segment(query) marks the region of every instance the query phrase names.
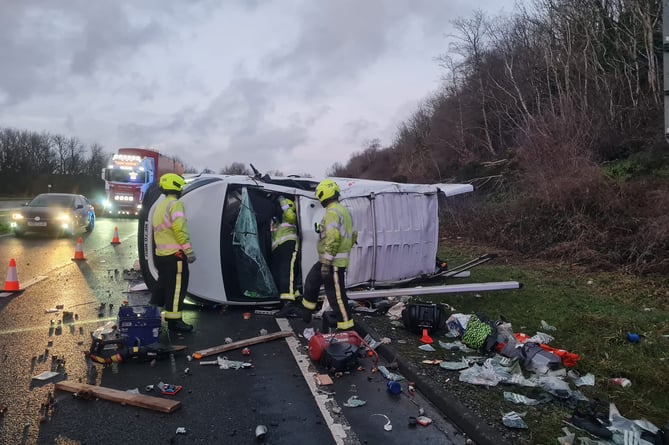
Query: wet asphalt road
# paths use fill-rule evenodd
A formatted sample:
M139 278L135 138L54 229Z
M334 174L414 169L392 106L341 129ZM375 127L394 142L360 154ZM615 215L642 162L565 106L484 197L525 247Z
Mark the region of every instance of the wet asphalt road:
M241 314L254 308L205 308L191 305L185 312L185 319L196 326L194 333L181 336L161 331L162 343L187 345L188 349L158 362L134 362L105 367L91 364L83 355L89 346L89 333L106 321L116 319L117 309L125 298L140 303L149 299L145 293L127 293L129 282L122 279L122 270L131 268L136 258L136 220L99 219L94 232L83 237L86 262L72 262L76 239L28 238L19 240L10 236L0 238L3 264L15 257L21 283L38 280L21 294L0 299L0 403L8 407L0 419L0 444L180 443L237 444L256 443L255 430L260 423L269 429L263 443L280 444L465 443L464 438L418 393L410 398L404 383L402 395L392 396L387 392L385 379L378 373L371 373L372 358L361 359L363 370L343 376L319 393L313 381L315 369L306 355L304 339L299 337L272 341L250 347L251 356L243 356L238 349L225 354L230 360L249 361L254 365L252 369L222 370L215 366L202 366L187 359L194 351L222 344L227 336L236 341L260 335L262 328L270 333L291 328L299 335L306 326L299 320L276 320L268 316L254 315L247 321ZM54 390L54 383L63 379L123 390L137 390L144 394L178 400L183 404L177 411L167 414L103 400L81 400L66 392ZM146 386L162 382L184 386L177 395L167 396L145 391ZM420 407L435 422L429 426L408 427L409 416L417 416ZM62 312L48 313L56 304L74 313L74 323L62 323ZM48 370L56 370L61 375L44 382L33 380L32 376ZM363 407L349 408L343 405L352 395L367 402ZM121 245L110 244L115 225L119 230ZM393 430L383 429L389 421ZM186 434L175 433L182 426ZM310 326L321 327L316 319Z

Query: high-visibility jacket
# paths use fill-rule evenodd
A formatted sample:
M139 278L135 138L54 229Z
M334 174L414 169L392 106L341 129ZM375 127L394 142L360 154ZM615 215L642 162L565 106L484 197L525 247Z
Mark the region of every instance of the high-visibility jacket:
M297 223L297 217L294 209L288 200L283 199L279 202L282 209L282 219L280 223L272 226L272 242L271 249L274 250L286 241L298 241L296 221Z
M167 195L156 207L152 220L156 255L161 256L169 256L181 251L188 255L193 252L187 227L183 203L177 199L175 195Z
M319 240L317 246L319 257L319 262L339 267L348 267L350 258L350 252L355 241L357 233L353 231L352 224L352 219L350 213L342 204L337 201L332 201L327 207L324 215L319 227Z

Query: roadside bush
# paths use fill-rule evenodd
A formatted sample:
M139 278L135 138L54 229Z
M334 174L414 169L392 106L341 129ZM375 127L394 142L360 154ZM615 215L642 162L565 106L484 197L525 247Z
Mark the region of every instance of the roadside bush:
M444 232L444 236L461 236L498 247L519 252L531 257L552 260L556 259L593 270L610 270L617 268L636 274L669 273L669 183L660 180L627 182L620 183L609 177L599 165L592 160L588 122L562 119L548 124L535 123L534 131L529 131L523 145L517 149L513 163L521 172L512 186L483 196L475 193L472 198L451 203L451 214L456 221Z

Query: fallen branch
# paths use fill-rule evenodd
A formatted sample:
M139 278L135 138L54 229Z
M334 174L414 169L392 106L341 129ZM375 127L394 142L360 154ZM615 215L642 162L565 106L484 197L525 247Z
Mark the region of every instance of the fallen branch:
M282 331L274 333L260 336L227 344L217 346L197 351L192 354L193 358L198 360L202 358L236 349L245 347L277 339L289 337L294 335L294 332Z

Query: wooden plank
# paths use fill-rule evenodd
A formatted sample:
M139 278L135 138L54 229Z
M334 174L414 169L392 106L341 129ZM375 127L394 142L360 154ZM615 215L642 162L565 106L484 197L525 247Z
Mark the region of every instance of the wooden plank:
M55 388L65 391L76 393L83 397L97 397L102 399L153 410L166 413L171 413L181 406L181 401L169 400L164 398L132 393L130 392L104 387L91 385L69 381L63 381L55 384Z
M198 360L205 357L225 352L232 350L249 346L277 339L289 337L295 334L291 331L281 331L274 333L260 336L227 344L217 346L197 351L191 356Z

